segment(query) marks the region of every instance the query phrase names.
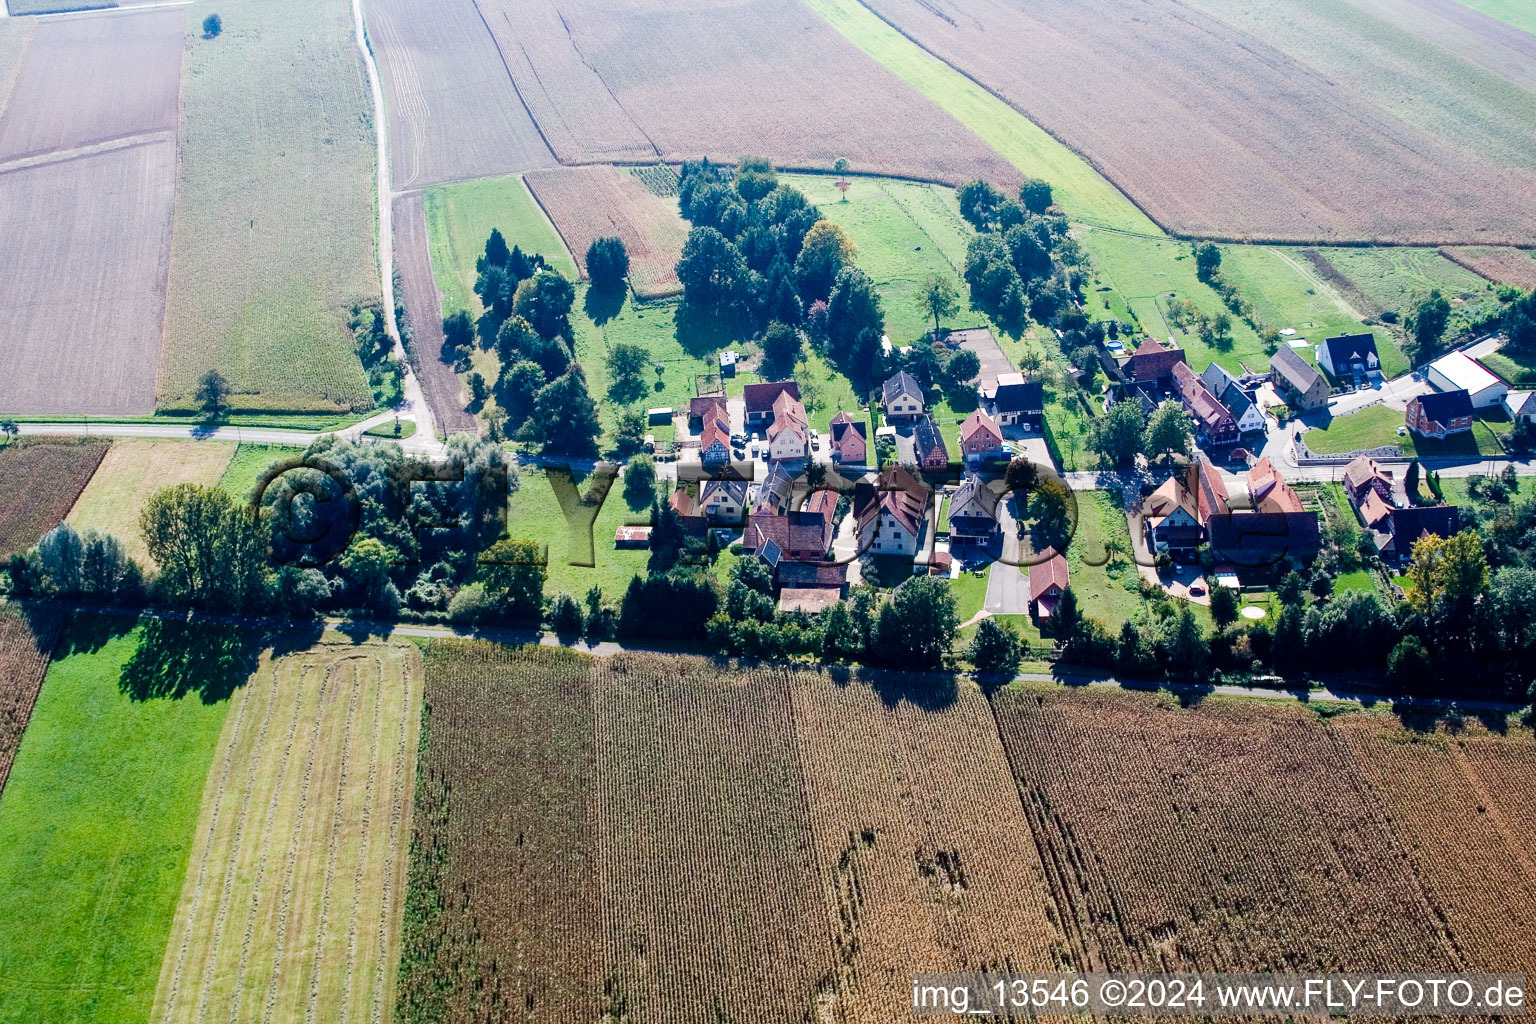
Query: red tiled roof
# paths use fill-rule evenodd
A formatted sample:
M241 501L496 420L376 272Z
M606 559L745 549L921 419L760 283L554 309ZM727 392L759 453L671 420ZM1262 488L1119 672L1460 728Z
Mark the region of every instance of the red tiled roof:
M1192 473L1195 479L1191 489L1196 495L1197 519L1203 527L1211 515L1228 513L1230 510L1228 493L1221 475L1209 461L1202 457L1198 459Z
M1069 585L1069 568L1066 558L1052 549L1047 549L1043 554L1050 557L1031 566L1029 572L1029 583L1031 598L1042 595L1053 585L1065 590Z
M1172 373L1186 409L1209 433L1230 432L1236 430L1236 424L1229 410L1211 393L1202 380L1182 359L1172 367Z
M992 419L985 412L978 408L971 413L961 425L960 434L963 443L969 442L976 434L983 434L1001 445L1002 435L1000 430Z
M918 534L927 506L928 496L927 487L903 466L895 465L886 468L880 475L878 487L863 485L856 490L856 518L861 529L883 512L891 514L906 531L914 535Z
M754 383L746 384L743 389L745 409L748 414L766 414L773 409L774 404L780 395L787 393L798 399L800 395L797 381L792 380Z
M841 461L854 464L862 464L867 456L867 443L864 434L865 427L863 423L854 420L848 413L840 411L830 422L831 444L832 451L838 455Z

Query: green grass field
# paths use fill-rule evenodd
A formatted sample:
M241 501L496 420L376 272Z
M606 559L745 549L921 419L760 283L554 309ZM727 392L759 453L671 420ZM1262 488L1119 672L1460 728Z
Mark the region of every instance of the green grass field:
M312 411L370 408L372 394L346 325L351 304L379 301L373 185L375 135L346 0L232 0L220 8L225 30L216 40L201 39L202 9L191 11L181 97L179 164L159 400L160 408L187 408L201 375L215 366L231 381L237 410Z
M139 527L139 517L151 498L161 488L184 483L212 485L220 482L237 448L225 442L137 439L117 439L69 513L68 521L78 529L93 528L118 538L128 555L146 567L152 564Z
M932 319L918 308L917 300L922 281L930 273L939 273L950 279L963 297L966 290L959 278L967 245L975 231L960 217L954 191L945 187L897 182L884 179L853 178L844 203L830 178L787 174L783 180L799 189L820 208L824 216L842 226L859 249L857 264L869 274L878 288L886 318L886 331L895 345L911 343L932 330ZM962 297L960 313L941 322L947 327L972 326L987 322L985 317L966 308Z
M1326 428L1308 430L1303 437L1309 449L1318 454L1335 454L1390 445L1398 446L1405 456L1426 458L1502 456L1505 451L1496 436L1496 430L1501 431L1507 427L1507 422L1481 417L1473 421L1473 431L1442 440L1416 437L1411 431L1400 437L1396 429L1404 425L1404 413L1384 405L1377 405L1332 420Z
M275 461L302 456L303 449L280 445L247 444L242 442L237 448L219 481L219 485L238 500L248 500L257 481Z
M958 622L965 623L983 610L990 572L995 571L1017 571L1014 567L992 565L980 577L968 571L950 581L951 592L955 597Z
M206 703L196 693L136 701L119 687L145 633L145 626L115 637L96 632L101 622L87 619L73 627L66 641L77 649L51 665L0 805L0 921L0 1021L31 1024L42 1021L143 1024L149 1014L194 835L204 785L226 715L227 702ZM151 646L140 655L172 663L177 653Z
M1127 519L1116 491L1076 491L1078 506L1077 529L1066 552L1070 573L1070 585L1084 614L1099 619L1115 631L1136 613L1141 604L1138 569L1132 560L1133 554Z
M626 524L648 525L649 507L643 512L629 509L623 496L623 480L616 480L592 527L594 567L569 564L573 556L580 557L584 547L568 525L559 498L544 472L530 469L520 473L518 487L508 502L508 534L514 538L532 538L548 545L548 561L545 593L551 596L563 591L581 599L590 587L597 584L610 599L619 601L634 574L645 575L649 552L644 550L615 549L613 539L616 528ZM581 480L577 485L585 495L588 484Z
M1149 234L1162 234L1157 225L1085 161L1022 114L897 32L856 0L807 0L810 7L861 49L959 120L1024 174L1050 181L1060 204L1074 220Z
M1536 35L1536 9L1526 0L1458 0L1464 5L1515 26L1532 35Z
M1447 259L1434 249L1399 247L1343 247L1320 249L1321 253L1362 292L1386 310L1395 311L1406 317L1431 291L1438 289L1453 301L1452 333L1458 318L1465 319L1477 308L1495 301L1491 285L1483 278ZM1469 296L1464 303L1459 296Z
M1408 361L1401 353L1391 332L1381 325L1367 326L1355 316L1344 298L1320 276L1312 264L1294 250L1275 246L1223 245L1221 272L1251 304L1259 321L1279 329L1289 328L1315 345L1328 337L1369 331L1375 335L1384 373L1391 378L1408 370ZM1315 348L1300 350L1315 363Z
M1187 362L1199 373L1214 361L1237 373L1244 362L1258 373L1268 367L1268 356L1258 335L1239 319L1233 318L1232 347L1221 352L1203 344L1195 334L1176 329L1167 316L1171 302L1189 299L1209 317L1226 310L1221 298L1214 290L1197 279L1190 243L1093 229L1080 230L1081 242L1092 257L1094 277L1117 292L1122 304L1134 312L1144 331L1160 338L1176 337L1185 349ZM1091 291L1097 285L1089 281L1090 294L1099 294L1099 302L1090 301L1090 311L1102 313L1102 294Z
M1501 350L1488 356L1481 357L1480 361L1489 369L1514 387L1529 388L1536 384L1536 355L1518 355Z

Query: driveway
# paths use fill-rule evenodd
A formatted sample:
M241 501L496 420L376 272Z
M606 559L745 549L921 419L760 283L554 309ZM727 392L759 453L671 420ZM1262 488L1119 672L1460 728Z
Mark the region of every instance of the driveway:
M1405 411L1408 403L1413 397L1430 392L1432 388L1427 381L1413 379L1411 373L1389 381L1383 382L1380 387L1370 387L1331 398L1328 404L1328 411L1332 417L1344 416L1380 402L1400 411Z
M998 505L999 520L1002 533L1002 557L994 566L988 577L988 585L983 609L992 614L1028 614L1029 595L1028 578L1017 564L1020 560L1020 541L1017 535L1017 525L1006 501Z

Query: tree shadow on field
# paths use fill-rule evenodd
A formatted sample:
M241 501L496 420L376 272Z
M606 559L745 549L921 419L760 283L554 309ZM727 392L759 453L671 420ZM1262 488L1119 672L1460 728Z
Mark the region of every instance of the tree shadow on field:
M886 706L894 708L905 701L925 710L936 711L951 707L958 698L958 680L955 673L938 671L928 672L910 672L876 669L866 669L859 672L859 679L868 682L874 692Z
M622 311L627 295L627 289L622 285L604 288L593 285L588 287L583 299L583 310L596 326L602 327Z
M95 653L112 640L132 632L138 624L138 619L132 615L97 614L82 612L74 615L58 644L54 656L61 659L77 653ZM30 621L35 614L39 620L33 628L41 628L43 618L53 613L42 606L28 606L25 611Z
M703 358L711 353L727 347L737 340L738 331L734 318L728 314L699 309L685 302L678 305L675 317L675 336L686 352L693 358Z
M262 645L252 632L238 625L174 621L154 618L146 620L140 644L122 671L119 688L133 700L142 701L158 698L177 699L196 692L204 704L214 704L226 699L247 680L255 669Z

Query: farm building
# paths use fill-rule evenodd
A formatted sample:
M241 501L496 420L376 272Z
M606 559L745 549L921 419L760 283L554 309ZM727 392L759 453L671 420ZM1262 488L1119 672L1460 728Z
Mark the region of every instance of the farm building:
M1512 420L1517 422L1536 423L1536 397L1536 392L1528 391L1511 391L1505 396L1504 405Z
M1375 491L1382 499L1390 499L1393 491L1393 474L1374 460L1366 456L1359 456L1346 466L1343 474L1342 483L1351 501L1357 504L1361 502L1366 491Z
M1336 379L1367 379L1381 376L1380 362L1374 337L1370 332L1326 338L1318 347L1316 353L1317 363Z
M1385 558L1408 559L1411 555L1412 543L1426 536L1450 537L1461 529L1459 507L1443 505L1438 506L1394 507L1389 512L1390 536L1385 544L1379 546L1380 553Z
M1130 379L1137 381L1154 382L1165 388L1170 388L1174 365L1185 362L1185 354L1182 348L1171 341L1163 342L1149 336L1142 341L1125 363L1125 368Z
M899 371L884 382L882 393L882 402L885 418L892 422L912 421L923 415L925 406L923 392L916 379L905 371Z
M1321 546L1320 522L1317 512L1305 509L1300 498L1283 478L1268 458L1262 458L1250 469L1245 482L1252 510L1210 515L1203 523L1213 555L1243 567L1257 567L1271 564L1284 557L1306 560L1316 555Z
M1044 404L1043 385L1037 381L1025 381L1021 373L998 374L997 387L991 398L991 412L997 424L1003 428L1014 428L1027 433L1038 433L1043 429L1044 417Z
M1194 422L1198 441L1202 447L1218 447L1236 444L1240 437L1238 426L1231 414L1187 364L1181 361L1174 366L1172 372L1181 403Z
M1474 412L1471 397L1465 388L1415 396L1407 405L1405 420L1407 428L1420 436L1442 438L1471 431Z
M1304 412L1321 408L1327 404L1330 390L1323 375L1288 347L1283 346L1272 356L1270 361L1273 384L1291 409Z
M1429 383L1439 391L1445 392L1466 390L1474 409L1484 409L1501 405L1508 391L1508 385L1476 361L1461 351L1453 351L1429 364L1426 374Z
M830 437L830 452L833 462L842 467L864 467L867 463L867 455L866 424L855 420L847 413L840 410L832 419L829 425Z
M621 526L616 529L614 540L614 547L622 549L643 549L649 546L651 527Z
M1038 621L1048 620L1052 616L1061 597L1070 584L1069 568L1065 557L1049 548L1042 554L1045 559L1029 568L1029 585L1030 591L1029 608L1031 616Z
M1001 431L991 417L979 408L971 413L962 424L960 430L960 443L964 460L970 465L998 459L1003 455L1003 439Z

